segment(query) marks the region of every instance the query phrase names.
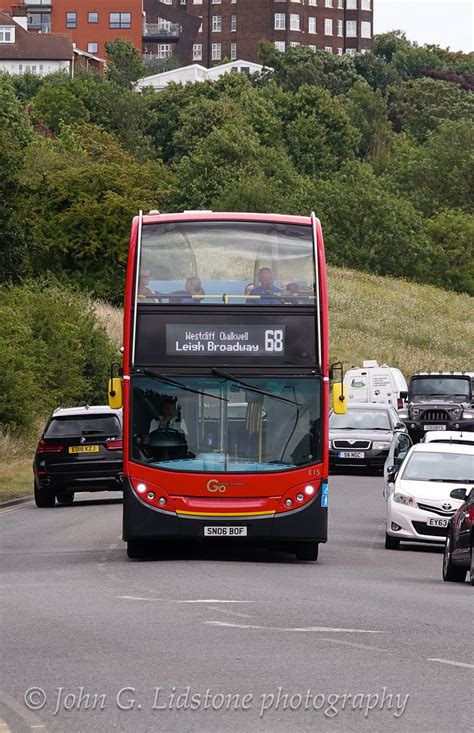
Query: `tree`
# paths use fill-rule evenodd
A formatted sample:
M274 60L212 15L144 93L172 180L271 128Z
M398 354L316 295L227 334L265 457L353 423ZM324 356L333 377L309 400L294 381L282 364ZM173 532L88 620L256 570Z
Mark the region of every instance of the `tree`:
M84 103L77 97L69 86L69 80L65 79L59 84L48 83L41 86L36 96L32 99L33 119L38 120L43 120L53 133L58 134L62 124L66 125L86 122L90 119L90 115Z
M171 177L161 164L153 162L140 163L127 153L113 136L92 125L64 127L58 140L38 140L27 149L24 183L28 194L28 217L31 223L31 237L36 243L36 254L30 266L36 275L48 270L62 279L76 283L99 296L120 303L123 297L123 278L127 257L129 232L132 218L141 209L162 208L168 193Z
M392 135L391 127L388 117L388 108L386 99L379 90L374 90L365 82L358 80L347 94L347 108L353 126L358 129L361 135L358 151L361 158L366 158L375 162L387 158Z
M140 78L147 75L147 68L143 62L139 52L130 41L119 39L113 42L105 44L106 51L109 61L106 70L106 78L127 89L131 89L136 81Z
M10 279L17 280L27 271L25 257L28 247L28 239L26 222L22 220L19 214L23 192L20 180L20 173L24 160L24 149L33 136L33 131L22 107L15 95L12 83L6 76L0 76L0 108L2 112L0 120L0 283Z
M297 169L302 173L319 178L327 176L339 168L344 161L354 157L360 137L358 132L350 123L349 117L342 102L324 89L304 84L291 98L289 108L289 118L286 122L284 132L288 149Z
M428 220L425 226L426 234L434 253L432 264L429 275L429 281L438 286L474 295L474 216L458 210L443 209L434 217Z
M324 223L326 248L329 262L335 265L368 271L377 274L420 280L426 280L431 268L431 253L423 236L422 217L408 200L387 190L369 165L353 161L347 164L330 179L317 183L315 195L315 210Z
M401 135L394 143L392 153L385 170L385 180L388 187L404 196L408 196L425 216L430 217L445 208L458 209L471 214L474 197L474 121L470 119L462 119L457 121L441 121L435 131L429 134L427 141L424 145L416 145Z
M396 132L409 132L418 142L424 142L429 132L435 129L441 120L455 120L474 117L474 95L464 91L457 86L448 82L427 78L420 78L410 81L404 82L390 89L389 100L389 115Z

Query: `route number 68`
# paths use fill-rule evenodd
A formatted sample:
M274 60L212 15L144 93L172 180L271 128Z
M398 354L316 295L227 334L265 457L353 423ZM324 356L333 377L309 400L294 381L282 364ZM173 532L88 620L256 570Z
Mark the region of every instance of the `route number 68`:
M279 329L273 330L265 330L265 351L270 352L283 352L283 330Z

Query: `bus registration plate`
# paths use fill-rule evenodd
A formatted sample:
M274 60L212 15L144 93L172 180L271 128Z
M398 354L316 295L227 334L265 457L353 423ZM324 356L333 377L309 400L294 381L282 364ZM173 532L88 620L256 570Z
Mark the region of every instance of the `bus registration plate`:
M204 526L204 536L213 537L240 537L247 536L247 527L243 526Z

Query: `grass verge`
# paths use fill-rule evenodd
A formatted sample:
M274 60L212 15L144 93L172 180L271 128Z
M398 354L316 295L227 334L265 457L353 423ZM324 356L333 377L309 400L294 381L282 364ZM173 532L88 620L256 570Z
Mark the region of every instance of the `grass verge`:
M0 464L0 502L23 497L28 496L33 494L33 482L32 457L16 458L7 463Z

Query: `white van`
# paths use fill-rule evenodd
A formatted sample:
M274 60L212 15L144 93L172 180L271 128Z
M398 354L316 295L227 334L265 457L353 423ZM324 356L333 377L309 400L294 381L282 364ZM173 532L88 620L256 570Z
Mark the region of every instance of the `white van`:
M363 362L362 368L352 367L345 373L344 380L348 402L368 403L368 402L392 404L397 410L405 406L401 393L408 391L407 383L401 371L385 364L379 367L377 360L368 360Z

